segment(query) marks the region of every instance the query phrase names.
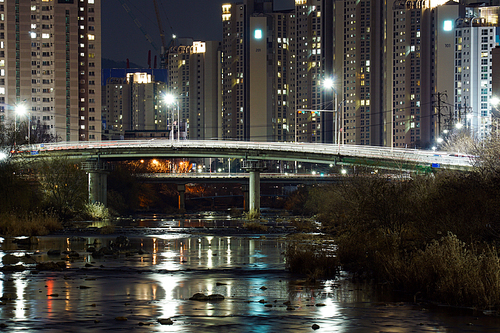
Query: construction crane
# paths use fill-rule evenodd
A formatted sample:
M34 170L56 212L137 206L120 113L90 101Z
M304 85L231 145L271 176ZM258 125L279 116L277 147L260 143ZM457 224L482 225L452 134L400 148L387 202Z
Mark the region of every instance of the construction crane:
M135 16L131 10L123 0L119 0L119 1L125 10L129 15L132 19L133 21L140 30L144 35L145 37L157 52L158 52L158 48L148 33L143 29L142 25L138 19ZM151 67L150 60L150 59L148 59L149 64Z
M129 15L132 19L136 25L141 31L144 35L147 40L149 41L156 51L158 51L158 47L157 46L152 39L148 33L142 28L142 24L140 22L134 15L131 10L125 3L123 0L119 0L125 10Z
M160 34L162 45L159 49L151 37L143 28L140 22L135 16L132 11L127 4L122 0L118 0L129 15L148 41L152 45L156 52L160 52L160 68L166 68L167 56L169 46L167 45L165 33L162 26L161 21L159 7L157 1L153 0L157 22ZM175 44L175 34L170 45L171 46ZM173 31L171 24L169 28ZM156 57L155 59L155 67L156 65ZM168 16L167 19L168 22ZM147 61L150 62L150 60Z
M172 39L169 46L167 43L165 33L161 22L160 13L157 1L153 0L154 4L157 21L161 39L162 44L162 48L160 58L160 68L166 68L167 64L168 52L169 48L175 45L176 38L175 34L172 35ZM164 14L166 18L172 32L174 31L167 14L163 7Z
M153 0L154 4L157 21L161 40L162 44L160 51L160 68L166 68L166 61L167 45L164 31L162 27L158 5L156 0Z

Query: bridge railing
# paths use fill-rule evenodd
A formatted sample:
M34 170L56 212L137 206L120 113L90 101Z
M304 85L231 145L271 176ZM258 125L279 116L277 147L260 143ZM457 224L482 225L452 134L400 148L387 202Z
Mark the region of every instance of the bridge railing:
M305 143L263 142L208 140L185 140L151 139L149 140L126 140L91 142L70 142L50 143L27 146L20 146L18 150L35 150L46 151L69 150L105 149L134 148L164 148L171 149L190 148L194 147L206 149L228 149L255 151L271 151L333 155L364 158L397 160L402 163L406 162L463 166L471 166L474 157L464 155L413 149L398 148L358 145L348 145Z

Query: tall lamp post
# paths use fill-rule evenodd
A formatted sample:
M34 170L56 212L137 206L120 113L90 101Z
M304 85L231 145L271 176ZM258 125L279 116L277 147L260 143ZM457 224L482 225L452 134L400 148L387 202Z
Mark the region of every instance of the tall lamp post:
M180 110L179 103L175 95L171 94L166 94L164 98L166 103L169 105L175 105L177 109L177 139L179 142L180 138ZM171 124L171 129L174 130L173 124ZM171 137L173 138L171 139L175 139L175 135Z
M326 89L332 90L333 94L332 99L332 112L335 112L335 117L332 117L332 144L333 142L334 144L337 139L338 116L337 104L336 102L337 98L337 94L334 88L334 80L331 78L326 78L323 83L323 87Z
M21 104L19 104L15 106L15 118L14 137L14 145L16 145L17 125L17 119L18 115L19 117L25 114L27 114L28 118L28 122L27 127L28 127L27 134L27 140L29 145L30 143L30 119L29 112L28 114L25 105Z

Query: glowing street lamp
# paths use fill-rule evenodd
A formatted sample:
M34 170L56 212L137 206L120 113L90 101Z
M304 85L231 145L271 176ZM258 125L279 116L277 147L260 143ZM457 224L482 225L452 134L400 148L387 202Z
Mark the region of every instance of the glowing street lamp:
M335 89L335 80L332 78L326 78L322 84L324 89L331 89L334 93L334 97L332 103L334 103L334 107L332 104L332 109L335 108L332 112L335 112L335 121L334 119L335 124L334 129L335 127L335 137L333 141L337 140L338 146L340 151L340 144L342 139L342 145L344 144L343 139L341 136L343 132L343 113L340 109L340 105L345 102L344 98L339 104L338 99L338 95ZM340 115L338 114L340 110Z
M177 139L179 142L180 138L180 109L178 100L175 95L171 94L166 94L164 97L165 103L168 105L175 105L177 109ZM171 131L174 131L173 122L173 116L172 118ZM175 139L174 135L172 135L172 139Z
M333 121L332 128L332 132L334 128L334 130L332 143L335 143L335 140L338 140L339 145L340 143L340 138L341 137L337 138L337 128L339 127L338 120L339 119L338 114L338 110L336 101L337 99L337 94L334 88L335 84L335 80L331 78L327 78L323 81L323 85L322 83L324 89L328 89L333 91L332 108L333 112L335 112L335 118Z
M26 109L24 105L20 104L19 104L15 106L14 125L14 146L16 145L17 129L17 118L26 113Z
M26 120L28 120L27 138L28 144L30 144L30 138L31 122L30 115L27 111L26 106L22 104L18 104L20 105L16 105L15 110L16 115L17 115L20 117L26 114L28 119Z

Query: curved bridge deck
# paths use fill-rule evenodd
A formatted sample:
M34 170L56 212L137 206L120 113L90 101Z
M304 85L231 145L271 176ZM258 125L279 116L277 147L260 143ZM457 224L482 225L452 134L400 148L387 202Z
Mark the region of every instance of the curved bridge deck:
M29 147L23 146L18 149L21 153L31 151L31 157L44 156L62 155L78 158L97 158L107 160L114 160L152 158L233 158L253 160L277 160L331 164L332 163L361 165L399 169L412 169L416 166L421 166L461 170L468 170L472 167L473 157L469 156L424 150L381 147L370 146L323 144L263 142L201 140L181 140L154 139L150 140L85 142L72 142L41 144Z

